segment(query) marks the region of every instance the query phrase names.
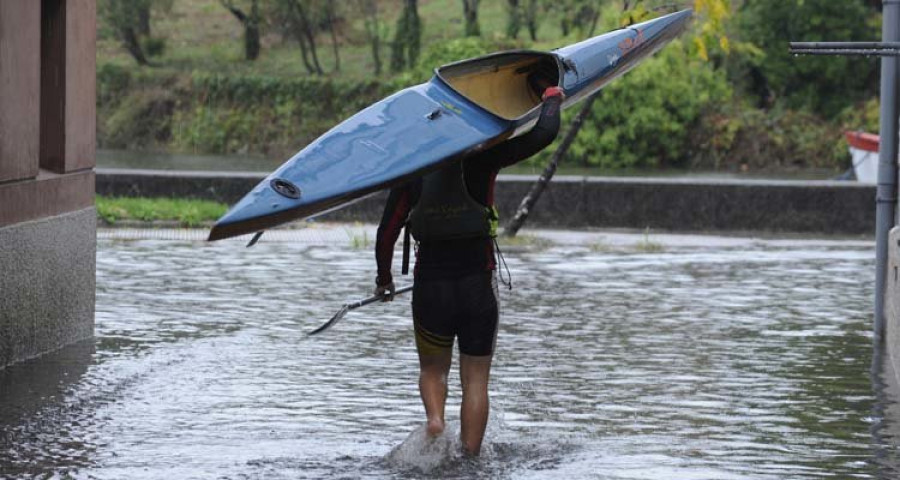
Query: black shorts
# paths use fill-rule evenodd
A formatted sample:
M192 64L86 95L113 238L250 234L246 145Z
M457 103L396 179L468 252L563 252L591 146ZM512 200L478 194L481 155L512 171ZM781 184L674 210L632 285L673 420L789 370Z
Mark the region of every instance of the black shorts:
M414 284L412 305L417 349L420 354L430 355L441 354L452 348L455 336L459 338L459 351L464 354L474 356L487 356L493 353L498 328L499 306L496 278L492 272L481 272L459 278L416 280Z

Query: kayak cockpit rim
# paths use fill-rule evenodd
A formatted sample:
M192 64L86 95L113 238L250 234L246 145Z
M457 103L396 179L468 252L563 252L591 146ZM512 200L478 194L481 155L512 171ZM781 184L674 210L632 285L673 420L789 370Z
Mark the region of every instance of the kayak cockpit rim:
M495 116L518 125L527 123L534 119L541 104L541 95L544 89L550 86L560 86L564 73L564 66L556 53L527 50L510 50L456 62L436 68L434 73L447 87L487 112Z

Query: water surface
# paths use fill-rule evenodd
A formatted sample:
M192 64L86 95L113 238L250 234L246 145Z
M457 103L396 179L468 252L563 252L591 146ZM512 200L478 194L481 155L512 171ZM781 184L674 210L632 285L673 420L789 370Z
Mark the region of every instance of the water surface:
M855 242L710 242L710 246L656 245L638 236L613 245L601 238L542 249L506 249L515 289L501 292L503 309L492 387L493 411L482 459L458 459L453 433L435 443L421 439L422 410L416 389L417 370L407 298L354 311L322 337L307 338L305 333L329 318L344 302L368 295L374 276L372 248L354 249L352 241L263 242L249 250L239 242L207 243L183 240L100 240L98 254L96 340L0 372L0 478L37 476L109 479L449 478L748 479L892 478L896 440L879 414L892 397L877 396L869 376L871 354L872 248ZM450 377L449 430L457 428L459 397L456 371Z

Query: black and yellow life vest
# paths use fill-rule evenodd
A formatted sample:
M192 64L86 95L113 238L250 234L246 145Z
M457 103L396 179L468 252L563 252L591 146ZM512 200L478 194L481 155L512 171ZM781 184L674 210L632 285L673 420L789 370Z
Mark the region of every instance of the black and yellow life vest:
M419 242L483 237L488 238L496 238L499 219L497 210L493 205L485 206L471 197L466 186L462 162L458 161L450 165L423 177L421 194L417 203L410 215L409 226L412 236Z

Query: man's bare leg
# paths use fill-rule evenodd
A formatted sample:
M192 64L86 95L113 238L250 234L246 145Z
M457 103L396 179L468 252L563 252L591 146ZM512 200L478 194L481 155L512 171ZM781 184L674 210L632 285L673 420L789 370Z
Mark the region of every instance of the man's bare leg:
M461 409L461 439L465 452L471 455L479 455L489 415L489 407L488 386L492 356L472 356L460 354L460 373L463 395Z
M445 404L447 396L447 378L452 360L452 348L438 354L427 355L419 354L420 366L419 388L426 414L428 435L433 437L439 435L443 432L445 424L444 420Z

